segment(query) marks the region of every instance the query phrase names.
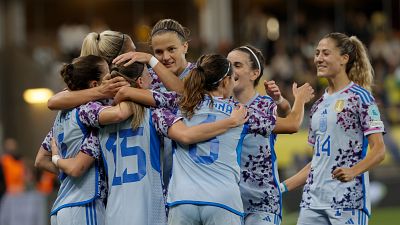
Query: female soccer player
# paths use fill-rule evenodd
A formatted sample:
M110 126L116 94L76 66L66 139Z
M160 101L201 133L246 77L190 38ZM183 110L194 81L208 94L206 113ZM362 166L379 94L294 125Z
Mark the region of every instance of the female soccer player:
M241 181L239 182L244 208L246 225L270 225L274 224L279 225L281 221L282 215L281 195L279 185L280 184L276 157L274 146L277 134L282 133L292 133L297 132L301 125L304 113L304 104L295 103L293 111L298 113L290 113L290 106L287 100L283 99L278 86L272 81L264 82L265 87L269 96L262 96L258 94L255 88L258 84L263 73L264 65L264 58L260 50L248 45L233 49L228 55L228 60L232 63L234 75L237 79L237 83L234 88L233 92L235 100L245 105L251 109L261 104L271 104L275 102L283 115L288 115L286 119L278 117L272 134L268 136L264 136L257 134L245 136L242 146L241 161Z
M243 139L247 133L257 133L268 136L275 126L275 105L273 101L261 101L249 107L249 126L241 129L231 130L227 133L205 142L190 146L186 146L178 143L174 156L173 173L168 193L168 204L171 208L169 219L169 224L182 224L186 221L190 221L196 224L240 224L243 206L241 201L238 183L239 175L240 151ZM206 123L225 116L229 113L232 108L231 101L225 98L231 96L235 81L230 64L224 57L217 55L205 55L198 60L197 66L190 74L184 82L184 91L181 98L175 98L173 93L161 94L154 91L150 101L147 97L148 93L130 88L122 88L117 99L128 98L147 104L176 108L179 101L179 107L184 118L185 123L190 124ZM304 101L308 101L312 95L312 88L306 85L298 89L294 86L294 91L297 101L293 115L294 118L300 118L301 110ZM229 186L222 191L222 182Z
M328 87L322 97L315 102L311 110L308 143L313 146L314 154L311 162L297 174L284 182L284 186L291 190L305 183L302 200L300 204L301 209L298 221L298 225L313 224L368 224L368 218L371 212L368 189L369 185L369 179L368 170L377 165L384 159L385 149L382 135L384 128L377 105L370 91L373 79L373 70L369 61L365 47L357 37L353 36L349 37L341 33L330 33L321 39L315 51L314 62L317 69L317 76L328 80ZM368 144L371 151L367 154Z
M116 57L112 63L119 64L125 63L125 66L137 61L151 65L150 73L153 78L152 89L160 91L172 90L174 91L181 92L183 87L183 83L181 80L188 75L190 71L194 68L195 64L186 61L186 54L188 50L189 44L188 45L190 31L178 22L172 19L162 19L157 22L152 29L150 36L150 44L153 50L154 57L150 54L141 52L129 52ZM163 66L157 66L158 62L160 61Z
M60 111L57 115L52 130L45 140L40 149L36 160L38 165L53 172L58 170L58 168L62 170L59 177L61 183L57 198L54 203L51 212L51 225L70 224L86 224L90 221L97 221L98 224L104 224L105 207L103 203L105 196L105 177L100 175L101 158L99 149L87 147L82 145L83 139L96 140L89 136L94 134L87 127L83 126L79 118L79 114L80 106L72 109ZM61 71L61 75L70 90L81 90L96 86L100 83L102 77L109 72L108 65L106 61L102 58L97 56L90 55L77 58L70 64L65 65ZM45 152L50 150L50 142L52 135L56 139L57 145L61 150L61 158L58 154L52 157L53 166L49 165L49 160Z
M163 92L167 90L175 91L181 93L183 89L183 80L196 65L186 61L186 54L190 45L188 44L190 31L178 22L172 19L162 19L157 22L152 29L150 36L150 44L153 50L154 57L151 54L139 52L131 52L118 56L112 63L121 64L125 62L125 66L135 61L137 61L148 64L152 67L149 71L153 78L152 89ZM163 178L165 186L167 187L171 175L172 163L172 143L170 139L166 138L162 141L164 142L163 155Z
M80 120L84 125L93 126L100 128L99 135L102 152L108 175L108 193L106 213L106 224L125 224L129 223L154 225L159 224L166 224L165 205L161 186L160 167L160 142L159 138L161 133L173 139L183 143L189 144L206 140L226 131L230 128L243 124L246 120L246 110L242 107L234 112L230 118L205 125L188 127L181 121L175 121L175 115L170 112L161 109L153 110L134 103L123 102L116 106L110 107L97 102L90 102L82 107L79 113ZM124 74L126 79L131 81L134 87L143 88L149 88L151 81L150 75L144 65L137 62L126 67L119 67L112 74ZM110 125L99 127L106 124ZM118 122L117 124L109 124Z

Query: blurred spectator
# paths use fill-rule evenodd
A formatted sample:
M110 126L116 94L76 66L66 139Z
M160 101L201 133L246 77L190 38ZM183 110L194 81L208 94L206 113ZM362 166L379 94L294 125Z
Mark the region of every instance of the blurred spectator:
M36 179L34 178L38 177L34 174L33 162L29 161L25 164L27 165L23 177L25 178L23 183L25 184L22 192L16 193L6 193L2 199L0 203L0 225L46 225L46 201L44 196L39 192L35 189Z
M284 81L287 86L291 85L293 81L294 72L291 58L289 56L287 53L286 44L284 40L280 40L276 42L275 43L275 55L272 57L270 66L272 70L273 75L273 79L282 80Z
M244 28L243 26L244 34L244 42L249 43L262 51L264 55L266 55L268 60L270 55L265 53L269 53L269 42L267 38L267 26L266 26L268 18L266 14L263 13L260 7L254 5L250 11L250 12L246 14L246 17L244 21Z
M346 14L348 24L346 25L349 35L355 35L367 45L370 43L370 39L371 37L369 23L367 16L362 12L358 12L351 10Z
M18 150L18 145L15 139L11 138L7 138L4 142L3 154L0 158L0 168L4 177L5 185L7 193L21 193L24 189L24 179L25 167L23 161L21 160L21 156Z
M1 169L1 164L0 167L0 202L2 198L2 197L4 194L6 190L5 178L4 175L2 167Z
M56 175L50 172L46 171L41 171L38 176L38 180L36 184L36 189L44 195L48 196L48 195L52 194L52 193L54 190L55 181L57 177Z

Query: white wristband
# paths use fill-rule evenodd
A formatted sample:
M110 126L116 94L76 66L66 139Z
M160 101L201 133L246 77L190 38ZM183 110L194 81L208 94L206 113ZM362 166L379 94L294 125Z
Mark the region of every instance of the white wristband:
M289 192L288 191L286 184L283 182L282 181L279 185L279 186L281 193Z
M156 58L153 56L152 56L148 64L150 65L150 67L154 68L157 64L159 61L156 59L158 58Z
M54 163L57 167L58 165L58 160L62 158L58 155L53 155L52 158L53 165Z
M284 97L283 99L282 94L279 99L276 101L275 102L276 106L277 105L281 104L284 100Z

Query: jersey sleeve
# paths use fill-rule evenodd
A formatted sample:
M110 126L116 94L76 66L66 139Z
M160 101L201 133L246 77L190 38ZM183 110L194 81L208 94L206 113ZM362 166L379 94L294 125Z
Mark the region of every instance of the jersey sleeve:
M152 120L158 133L163 136L167 137L168 135L168 130L171 126L182 118L177 116L170 110L166 108L158 108L154 109L153 107L151 115L152 116Z
M51 152L51 139L53 136L53 130L50 130L44 139L41 145L45 150Z
M315 133L312 128L311 123L312 116L310 116L310 123L308 132L308 136L307 143L312 146L314 146L315 142Z
M162 85L162 83L158 76L152 68L148 68L149 73L152 79L151 85L151 89L154 90L160 90Z
M91 130L87 136L84 139L82 143L80 151L96 159L99 159L100 155L100 143L98 135L98 129L91 129Z
M364 101L359 101L359 115L361 124L361 128L365 136L375 133L385 133L383 121L381 119L380 113L377 105L375 101L372 101L368 103L362 102Z
M255 133L260 134L264 136L269 136L275 127L276 123L276 115L277 105L272 101L271 101L267 98L263 98L255 104L253 104L248 107L249 117L248 123L249 125L249 132L251 133Z
M104 106L101 102L95 101L97 102L90 102L84 105L80 106L79 113L79 118L82 123L87 126L92 127L98 128L100 127L99 118L100 112L104 109L110 107L108 106Z
M311 108L310 112L309 121L308 138L307 143L312 146L314 146L316 139L315 132L312 127L312 120L314 115L318 109L319 104L323 101L323 97L321 97L316 101L315 101Z
M171 110L177 109L178 108L179 100L179 94L178 94L175 92L165 92L163 93L155 91L152 91L153 97L156 103L156 106L159 107L167 108Z

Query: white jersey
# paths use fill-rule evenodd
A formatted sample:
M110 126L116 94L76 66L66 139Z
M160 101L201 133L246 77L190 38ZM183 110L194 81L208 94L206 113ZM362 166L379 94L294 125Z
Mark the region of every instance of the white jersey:
M279 178L277 160L274 147L275 145L276 135L272 133L268 136L264 136L259 134L249 134L245 136L242 149L241 158L241 181L239 182L245 213L266 212L275 214L281 217L281 194L279 188ZM273 99L268 96L261 96L257 94L246 104L247 109L259 118L265 116L268 118L270 125L270 131L274 130L276 118L275 116L276 110L276 105L273 100ZM263 109L264 113L260 113L260 109Z
M148 68L149 72L152 78L151 89L154 90L161 92L165 92L168 91L158 76L152 68ZM195 69L196 64L188 62L188 64L186 67L179 76L178 76L180 80L182 80L186 77L187 77L190 72L194 67Z
M129 119L119 124L108 125L100 130L100 136L101 147L108 175L109 192L106 213L106 224L121 225L129 224L146 225L166 225L165 203L162 190L160 168L160 140L152 120L150 110L146 108L145 117L139 128L132 130Z
M99 183L99 172L96 162L83 175L77 178L71 177L64 173L60 173L60 181L61 183L58 194L51 211L51 215L57 214L59 210L66 207L81 206L92 202L100 196ZM58 113L54 123L52 131L62 158L71 158L76 156L81 150L82 142L89 133L87 129L81 122L78 115L79 111L79 107L69 110L65 110ZM50 140L46 137L47 142Z
M184 145L177 143L173 158L173 163L172 176L168 188L168 194L167 205L171 207L182 204L207 205L215 206L223 208L243 217L243 207L238 184L240 179L240 168L239 166L241 141L246 133L246 126L241 126L231 129L223 134L209 140L195 144L189 145ZM183 120L187 126L191 126L203 123L212 122L229 117L232 111L234 106L221 99L213 98L214 106L210 108L211 99L207 98L200 106L192 118Z
M305 208L318 209L361 209L370 215L370 203L368 190L369 184L369 179L368 172L361 174L351 181L347 182L342 182L332 178L332 172L339 167L351 167L364 159L367 153L368 142L367 135L375 133L380 133L384 132L384 127L380 117L379 111L374 99L368 91L358 85L351 82L346 88L331 95L325 93L313 106L311 110L311 122L309 133L308 142L314 147L314 153L311 165L311 170L304 188L302 200L300 206Z
M162 163L162 169L164 188L165 193L169 182L169 180L171 175L172 165L172 140L167 137L163 137L162 144L162 160L161 165ZM163 92L164 93L168 91L155 72L155 71L150 68L149 71L150 75L152 76L152 80L151 89L159 92ZM189 75L190 71L194 68L195 68L196 64L188 62L188 64L186 67L179 76L178 76L180 80L182 80Z

